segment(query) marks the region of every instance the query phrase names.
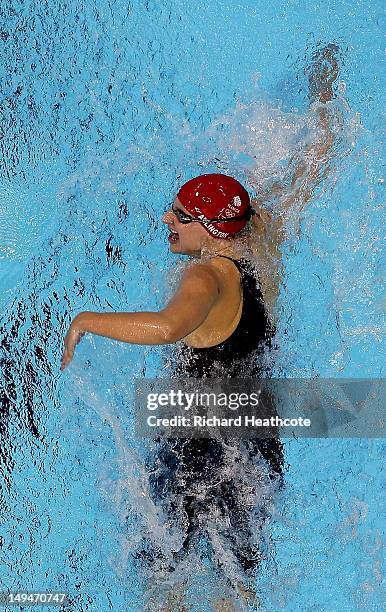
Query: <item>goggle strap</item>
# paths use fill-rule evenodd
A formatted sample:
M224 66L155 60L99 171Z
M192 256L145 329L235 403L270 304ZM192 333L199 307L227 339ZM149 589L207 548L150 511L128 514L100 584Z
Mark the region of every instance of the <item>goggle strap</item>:
M197 219L181 211L177 211L186 218L189 218L189 222L192 221L196 221L200 222L204 221L213 222L222 222L220 223L228 222L232 222L244 220L249 220L252 216L256 215L256 211L250 206L243 215L235 217L229 218L214 218L210 219L205 217L204 219ZM173 210L174 214L177 213Z

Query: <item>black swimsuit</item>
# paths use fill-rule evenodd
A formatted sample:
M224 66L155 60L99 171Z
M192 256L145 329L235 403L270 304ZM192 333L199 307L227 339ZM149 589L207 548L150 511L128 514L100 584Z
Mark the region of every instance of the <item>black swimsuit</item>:
M183 510L186 536L180 551L175 554L176 560L184 556L188 550L198 542L200 536L205 534L207 523L214 514L224 517L228 527L222 530L222 536L242 568L247 573L258 566L261 555L252 542L248 511L243 500L239 498L237 479L231 474L224 475L225 458L224 445L221 441L213 438L165 439L159 445L156 460L151 469L150 480L151 493L155 503L161 502L167 509L168 514ZM269 372L259 364L259 358L266 347L270 346L275 330L268 317L254 267L246 260L232 260L239 270L243 297L242 314L238 325L230 337L220 344L210 348L194 348L183 345L177 350L177 363L173 376L184 378L264 378L269 377ZM254 438L238 440L238 444L251 460L257 457L266 461L272 479L281 479L283 466L283 446L278 438Z

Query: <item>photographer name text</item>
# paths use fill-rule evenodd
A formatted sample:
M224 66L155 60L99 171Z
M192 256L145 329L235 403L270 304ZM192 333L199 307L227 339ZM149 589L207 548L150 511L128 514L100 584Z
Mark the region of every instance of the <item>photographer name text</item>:
M147 425L150 427L158 427L162 428L175 427L181 428L218 427L261 427L265 428L280 427L310 427L311 423L310 419L301 417L293 418L282 418L278 416L274 416L262 419L253 415L240 415L236 417L224 417L195 415L191 417L180 415L176 415L169 418L151 415L147 417Z

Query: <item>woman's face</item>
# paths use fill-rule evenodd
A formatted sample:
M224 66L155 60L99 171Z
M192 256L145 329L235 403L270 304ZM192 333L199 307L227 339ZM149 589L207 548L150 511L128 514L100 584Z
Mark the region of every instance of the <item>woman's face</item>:
M199 222L193 222L185 224L179 222L176 215L171 209L163 215L162 220L168 227L170 233L168 238L171 252L182 254L199 256L201 253L201 249L204 243L210 239L208 233ZM180 201L176 198L173 203L173 208L191 216L189 212L184 208Z

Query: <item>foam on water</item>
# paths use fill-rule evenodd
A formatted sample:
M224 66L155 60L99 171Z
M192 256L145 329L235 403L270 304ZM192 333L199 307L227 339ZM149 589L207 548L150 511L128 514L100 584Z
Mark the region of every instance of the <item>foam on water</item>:
M147 456L157 457L158 445L151 441L136 448L129 436L127 424L128 414L121 411L131 403L131 393L120 384L121 402L116 406L104 391L95 386L93 368L72 364L69 369L72 382L66 395L67 401L79 400L93 411L100 422L91 427L106 437L110 434L104 428L109 428L115 450L115 456L110 465L99 465L98 489L105 498L107 505L117 518L117 532L111 539L119 544L119 550L110 555L110 564L121 578L127 578L133 561L145 549L151 557L151 564L140 565L138 571L147 586L145 596L154 608L170 590L175 591L182 582L187 592L194 587L195 594L204 575L208 584L222 584L220 591L231 593L239 581L245 581L245 577L227 542L226 534L230 524L230 516L219 512L215 504L209 516L202 516L206 541L202 541L198 548L191 549L188 555L176 560L174 554L181 550L188 526L183 507L182 497L175 495L155 504L150 492ZM254 543L262 555L267 555L267 541L268 535L266 518L274 513L274 504L276 485L269 479L267 466L262 459L250 460L241 447L230 443L226 445L226 457L222 470L215 474L217 485L232 475L242 506L249 509L249 520ZM220 570L216 563L202 566L202 553L205 559L205 546L209 546L209 556L222 565ZM198 498L214 485L208 480L204 488L191 491ZM240 538L239 545L243 545L242 535ZM105 372L107 382L110 374Z

